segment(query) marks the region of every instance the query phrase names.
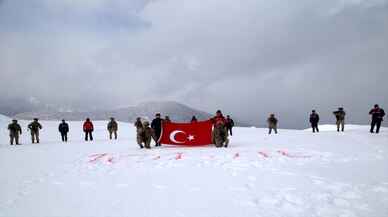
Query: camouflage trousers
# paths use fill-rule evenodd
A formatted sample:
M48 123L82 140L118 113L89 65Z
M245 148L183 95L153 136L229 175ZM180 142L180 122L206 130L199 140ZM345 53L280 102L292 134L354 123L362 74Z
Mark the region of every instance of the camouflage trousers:
M109 130L109 137L111 141L112 139L112 135L114 135L114 139L117 140L117 130Z
M32 143L35 143L35 140L38 144L40 142L39 137L39 131L37 130L31 130L31 137Z
M345 121L346 120L337 120L336 124L337 126L337 130L339 133L340 129L341 127L341 131L344 131Z
M140 148L144 148L144 147L148 149L152 148L151 147L152 136L146 136L144 132L141 130L137 130L137 142L140 147Z
M229 142L228 135L228 129L227 131L226 127L215 127L213 130L212 134L212 138L213 142L214 143L216 147L227 147Z
M14 143L18 145L19 143L19 134L17 133L11 133L10 136L10 144L13 145Z

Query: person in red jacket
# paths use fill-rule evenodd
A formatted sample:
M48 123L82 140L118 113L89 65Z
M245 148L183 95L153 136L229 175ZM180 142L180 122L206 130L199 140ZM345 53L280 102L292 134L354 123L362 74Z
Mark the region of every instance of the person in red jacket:
M89 141L88 140L89 137L92 142L93 140L93 138L92 133L94 129L93 123L91 122L89 118L87 118L83 125L83 130L85 133L85 141Z

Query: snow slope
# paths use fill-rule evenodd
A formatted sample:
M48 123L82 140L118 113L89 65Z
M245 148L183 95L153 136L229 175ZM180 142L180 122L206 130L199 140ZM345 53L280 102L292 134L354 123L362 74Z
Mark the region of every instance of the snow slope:
M28 132L24 130L28 122L21 121L24 128L22 141L25 145L9 146L5 122L1 122L0 145L0 217L43 216L101 216L171 217L176 216L199 217L241 217L245 216L286 217L386 217L388 212L388 129L382 129L382 133L378 135L368 134L368 126L352 126L344 133L337 133L334 126L324 126L320 134L313 134L306 130L280 130L278 135L266 135L267 129L245 128L236 128L230 149L217 149L212 147L186 148L166 146L149 150L139 150L135 142L135 129L127 124L120 123L119 141L108 141L105 129L106 122L96 122L95 142L83 142L81 133L81 122L71 122L70 142L66 144L60 143L57 131L57 122L43 122L44 129L41 134L42 144L29 144Z

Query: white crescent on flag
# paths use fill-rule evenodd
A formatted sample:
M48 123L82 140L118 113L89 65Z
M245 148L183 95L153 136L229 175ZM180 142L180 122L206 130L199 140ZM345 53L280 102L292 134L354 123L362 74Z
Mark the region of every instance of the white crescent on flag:
M175 143L180 144L182 144L186 142L187 141L177 141L175 137L176 137L177 134L182 133L185 135L187 134L183 131L179 130L174 130L176 131L171 132L170 136L170 140Z

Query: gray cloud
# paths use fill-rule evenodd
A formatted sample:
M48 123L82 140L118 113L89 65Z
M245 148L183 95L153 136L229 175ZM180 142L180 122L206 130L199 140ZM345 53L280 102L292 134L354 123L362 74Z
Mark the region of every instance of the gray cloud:
M136 104L141 101L160 99L176 100L203 109L211 111L220 108L242 119L261 126L269 112L276 112L279 116L283 127L306 127L306 115L314 107L320 112L325 122L332 121L331 110L343 105L348 111L351 122L362 123L368 120L367 110L376 102L388 107L387 87L388 49L388 1L381 0L293 1L253 1L213 0L202 2L190 0L76 1L64 0L55 2L46 0L20 1L4 1L0 2L0 91L11 97L35 97L43 101L61 103L93 104L97 107Z

